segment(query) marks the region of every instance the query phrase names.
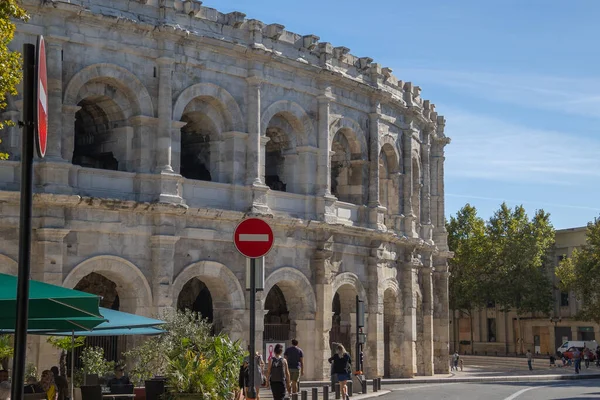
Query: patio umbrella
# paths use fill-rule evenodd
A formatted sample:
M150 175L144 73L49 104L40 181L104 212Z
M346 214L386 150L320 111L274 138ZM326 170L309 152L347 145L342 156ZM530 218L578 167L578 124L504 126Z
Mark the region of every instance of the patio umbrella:
M37 281L31 279L29 293L28 329L67 330L85 330L90 329L105 321L99 311L99 296ZM16 320L17 277L5 274L0 274L0 329L14 329Z

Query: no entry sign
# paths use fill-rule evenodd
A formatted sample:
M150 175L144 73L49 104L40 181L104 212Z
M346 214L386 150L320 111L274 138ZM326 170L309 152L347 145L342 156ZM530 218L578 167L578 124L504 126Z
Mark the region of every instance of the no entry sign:
M48 109L48 97L47 76L46 61L45 42L42 35L38 36L36 63L37 80L36 85L37 89L36 98L36 104L34 107L34 114L36 117L36 135L35 133L38 155L40 158L44 158L47 147Z
M234 243L238 251L243 255L249 258L258 258L267 254L273 246L274 238L273 232L268 223L261 219L255 218L248 218L239 223L234 232Z

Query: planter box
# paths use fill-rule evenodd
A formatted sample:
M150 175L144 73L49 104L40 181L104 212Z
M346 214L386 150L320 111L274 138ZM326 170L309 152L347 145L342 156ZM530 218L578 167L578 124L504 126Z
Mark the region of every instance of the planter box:
M134 400L146 400L146 391L144 387L135 387L134 390L135 397Z

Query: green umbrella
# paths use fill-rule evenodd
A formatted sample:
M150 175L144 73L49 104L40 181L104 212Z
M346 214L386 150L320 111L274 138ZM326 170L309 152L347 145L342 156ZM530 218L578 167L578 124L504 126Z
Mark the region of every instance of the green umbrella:
M99 296L37 281L30 280L29 299L28 329L67 330L89 330L107 320L99 314ZM0 329L14 329L16 321L16 311L17 277L0 273Z

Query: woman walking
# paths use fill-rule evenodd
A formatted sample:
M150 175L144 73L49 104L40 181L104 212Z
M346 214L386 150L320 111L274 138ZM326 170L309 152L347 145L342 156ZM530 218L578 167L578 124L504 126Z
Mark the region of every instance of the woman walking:
M333 363L332 373L337 375L338 381L340 385L341 395L344 400L350 400L347 391L347 381L352 379L351 376L351 359L349 355L346 351L343 345L338 344L336 354L332 357L328 359L329 363Z
M286 393L286 387L288 392L291 392L291 382L289 369L287 360L282 357L283 349L283 345L277 344L274 349L275 356L269 360L267 370L266 377L267 387L270 386L274 400L284 400Z
M54 382L54 377L53 373L49 370L44 370L41 375L41 378L39 383L42 388L46 394L47 400L57 400L58 394L57 387Z

